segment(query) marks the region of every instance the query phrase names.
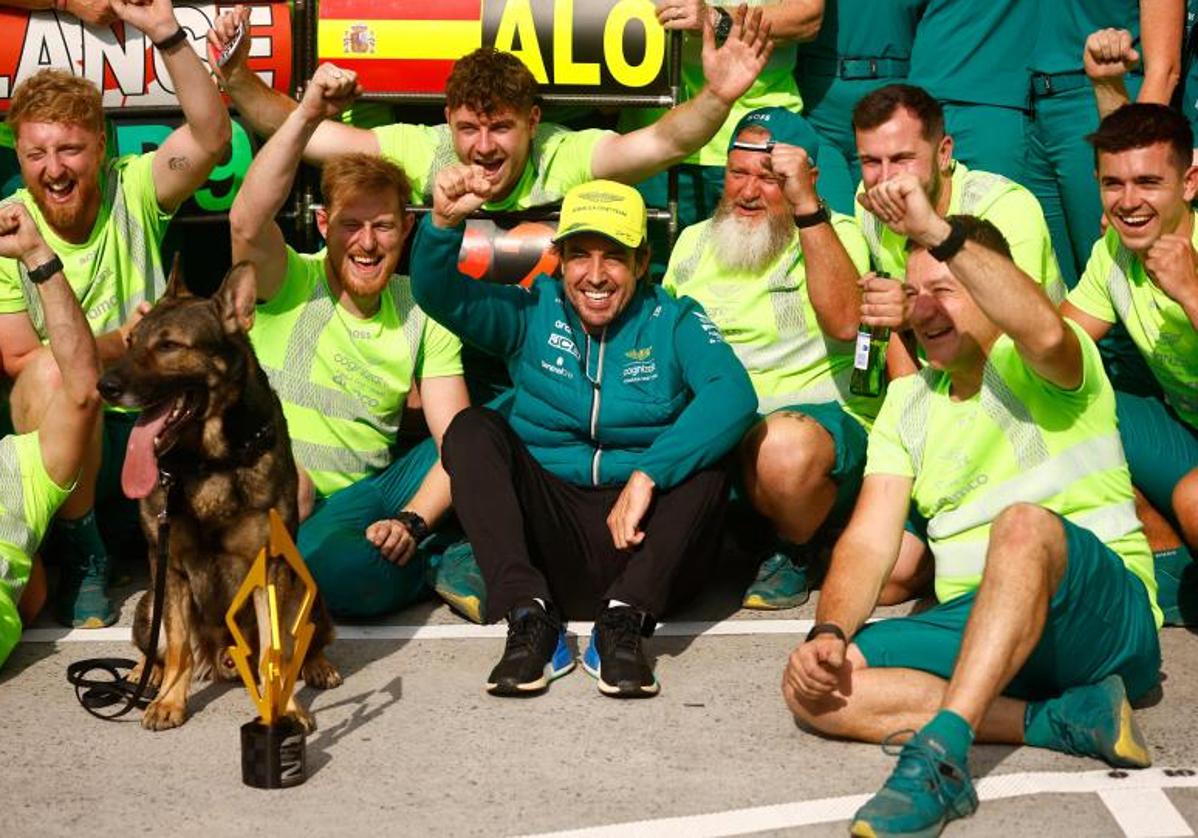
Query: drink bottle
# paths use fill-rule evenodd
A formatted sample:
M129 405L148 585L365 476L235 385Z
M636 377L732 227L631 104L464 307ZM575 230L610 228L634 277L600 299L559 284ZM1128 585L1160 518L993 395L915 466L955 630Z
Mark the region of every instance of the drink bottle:
M857 335L854 356L854 366L849 389L853 395L872 397L880 396L884 392L887 381L886 374L886 351L891 329L887 327L871 327L863 323L859 327ZM889 273L877 272L876 276L889 279Z

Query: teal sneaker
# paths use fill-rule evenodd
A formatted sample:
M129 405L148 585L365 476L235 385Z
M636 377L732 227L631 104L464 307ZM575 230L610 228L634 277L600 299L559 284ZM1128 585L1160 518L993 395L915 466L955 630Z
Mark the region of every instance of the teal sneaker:
M1137 724L1121 678L1117 675L1110 675L1099 683L1071 688L1058 697L1028 705L1025 729L1025 741L1029 744L1075 755L1099 758L1116 767L1143 768L1150 766L1152 761L1148 746Z
M743 608L763 610L778 610L794 608L804 604L809 598L808 574L806 566L798 564L785 550L778 549L766 557L759 567L756 578L746 591L742 603Z
M116 622L118 616L107 593L108 571L108 557L106 553L83 555L69 551L60 554L60 569L57 587L52 602L52 610L56 621L65 626L76 628L99 628L109 626Z
M485 585L470 542L463 540L447 548L442 554L438 563L430 568L432 572L431 585L437 594L456 611L476 624L483 624L486 605Z
M948 821L969 816L977 809L978 800L966 766L958 762L932 737L917 732L898 752L898 764L883 788L856 813L851 824L851 834L865 838L889 838L899 836L922 838L939 835ZM888 755L895 753L885 741L882 746Z

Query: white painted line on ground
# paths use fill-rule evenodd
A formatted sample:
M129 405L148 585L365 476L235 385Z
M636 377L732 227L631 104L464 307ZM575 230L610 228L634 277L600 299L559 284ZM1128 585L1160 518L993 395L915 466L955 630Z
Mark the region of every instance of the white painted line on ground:
M1161 790L1165 788L1198 787L1198 772L1193 769L1148 769L1143 771L1033 772L983 777L975 783L979 797L983 801L1041 794L1098 794L1129 837L1175 835L1193 835L1189 827ZM539 834L534 838L622 838L679 834L704 838L739 835L849 820L870 795L862 794L740 809L700 815L655 819ZM1171 823L1186 831L1166 832L1129 831L1131 827L1150 826L1167 829Z
M1193 831L1162 789L1110 789L1098 792L1098 795L1120 827L1128 838L1163 838L1175 836L1194 836Z
M502 624L481 626L470 623L430 625L338 625L336 631L338 640L457 640L502 638L506 636L506 626ZM684 637L727 635L805 635L814 623L810 619L752 619L696 622L670 622L659 624L655 636ZM31 628L22 633L22 642L41 643L131 642L131 628L119 626L99 629ZM593 624L589 622L570 622L567 631L580 637L589 637Z

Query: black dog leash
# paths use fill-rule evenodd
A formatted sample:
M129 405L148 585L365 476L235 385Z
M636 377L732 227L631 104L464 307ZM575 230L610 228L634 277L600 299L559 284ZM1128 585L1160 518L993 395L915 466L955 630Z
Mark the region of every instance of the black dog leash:
M121 670L129 671L136 665L135 661L123 658L99 658L80 660L67 667L67 680L74 686L77 700L92 715L105 720L114 720L124 715L135 707L145 707L158 693L149 683L156 659L164 602L169 553L170 515L175 499L175 483L173 475L159 467L159 484L165 492L164 506L158 515L158 545L149 649L139 681L136 685L130 683ZM98 711L123 701L125 705L114 712L108 713ZM97 679L89 676L97 670L110 675L109 679Z

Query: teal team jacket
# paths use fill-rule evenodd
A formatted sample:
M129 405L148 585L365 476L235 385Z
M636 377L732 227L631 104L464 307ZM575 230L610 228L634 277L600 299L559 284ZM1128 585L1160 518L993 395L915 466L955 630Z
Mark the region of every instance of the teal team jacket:
M538 462L552 474L577 486L624 484L635 469L647 473L662 491L675 486L697 470L714 464L733 448L754 420L757 400L748 375L699 304L688 299L674 300L653 284L642 283L624 311L602 336L589 337L555 278L541 274L528 289L487 283L464 276L456 269L465 227L443 231L426 218L421 224L412 251L410 273L414 296L421 309L466 341L506 360L515 389L507 419Z

